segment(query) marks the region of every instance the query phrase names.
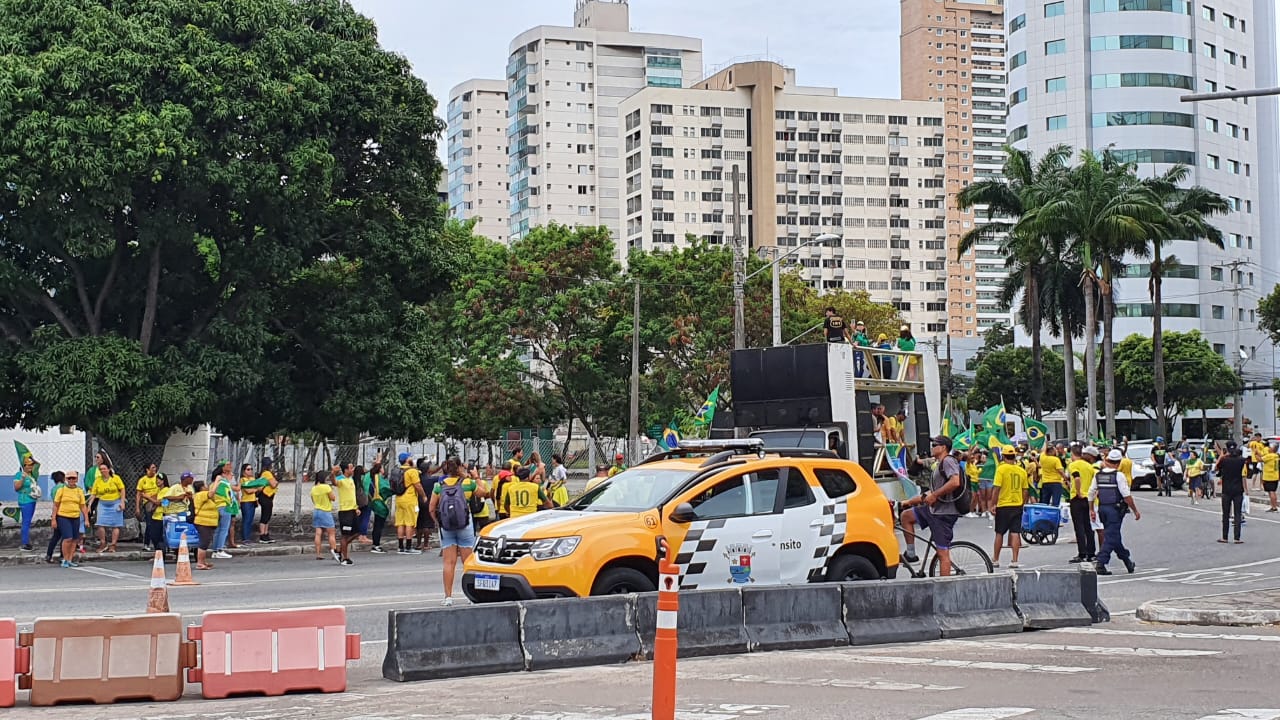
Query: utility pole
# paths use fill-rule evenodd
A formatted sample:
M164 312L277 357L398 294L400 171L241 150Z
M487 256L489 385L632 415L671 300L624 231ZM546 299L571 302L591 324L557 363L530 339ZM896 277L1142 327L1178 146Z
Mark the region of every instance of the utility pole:
M639 461L639 437L640 428L639 389L640 365L639 361L640 349L640 284L637 279L634 283L633 316L633 333L631 367L631 386L629 436L629 449L630 463L633 465Z
M1240 343L1239 295L1243 288L1240 281L1242 276L1240 268L1249 265L1251 261L1238 259L1224 264L1220 267L1228 268L1231 273L1232 287L1230 291L1233 297L1232 319L1233 325L1233 341L1232 356L1237 378L1237 386L1233 401L1233 438L1240 442L1243 436L1243 368L1244 360Z
M732 167L733 178L731 183L733 216L733 241L734 263L733 267L734 323L734 349L742 349L746 348L744 306L744 293L746 260L744 243L741 232L741 215L739 185L739 166L735 163Z
M782 329L780 283L780 270L781 258L775 245L773 254L775 258L772 264L772 346L777 347L782 345Z

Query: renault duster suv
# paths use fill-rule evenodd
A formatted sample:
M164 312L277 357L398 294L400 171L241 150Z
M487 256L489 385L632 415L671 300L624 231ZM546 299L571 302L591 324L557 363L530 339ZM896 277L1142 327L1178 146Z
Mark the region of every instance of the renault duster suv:
M501 521L484 528L464 569L463 589L473 602L655 591L664 538L680 570L683 589L893 578L898 569L898 546L889 502L861 466L823 450L765 449L760 439L684 442L677 450L660 453L619 474L565 507Z

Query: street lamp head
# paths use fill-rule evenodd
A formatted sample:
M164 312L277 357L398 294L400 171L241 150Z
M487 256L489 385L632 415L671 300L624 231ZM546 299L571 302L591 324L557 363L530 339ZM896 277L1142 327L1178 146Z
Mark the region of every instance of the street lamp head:
M840 236L829 233L825 233L817 236L810 242L817 243L819 242L824 243L840 240Z

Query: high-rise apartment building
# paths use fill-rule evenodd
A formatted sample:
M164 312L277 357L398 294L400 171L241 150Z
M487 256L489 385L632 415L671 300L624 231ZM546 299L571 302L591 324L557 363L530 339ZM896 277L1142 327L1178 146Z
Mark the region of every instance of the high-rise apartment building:
M1273 353L1257 330L1256 301L1276 283L1275 253L1276 157L1277 130L1273 99L1225 100L1191 103L1179 102L1183 94L1256 88L1275 79L1275 0L1009 0L1006 4L1010 104L1009 141L1038 155L1059 143L1098 150L1112 146L1122 159L1138 163L1140 176L1152 176L1180 162L1191 169L1189 182L1210 188L1228 199L1234 211L1213 221L1225 235L1226 249L1217 249L1204 242L1172 241L1163 250L1181 262L1169 271L1163 286L1164 329L1171 331L1199 330L1230 363L1240 363L1246 379L1272 376ZM1150 333L1152 309L1145 263L1133 262L1118 283L1116 338ZM1261 392L1246 396L1245 414L1266 428L1274 425L1274 407ZM1230 417L1231 410L1209 411L1212 417Z
M997 322L1009 322L1011 313L998 309L999 287L1005 276L1004 258L994 240L975 247L959 259L957 253L961 237L986 219L981 209L960 212L956 205L957 193L972 181L1000 176L1006 132L1006 80L1004 10L1002 0L901 0L901 94L904 99L942 101L945 106L946 152L944 160L947 256L947 328L952 337L975 337Z
M505 242L508 234L509 204L507 161L507 84L505 80L472 79L459 84L450 91L446 117L447 127L448 205L451 217L477 220L475 233L499 242Z
M629 9L625 0L577 0L574 27L537 26L512 39L507 69L508 112L507 129L509 200L509 238L518 238L534 226L555 222L571 225L605 225L620 242L622 235L622 160L619 103L644 87L677 88L691 84L702 76L701 40L689 37L629 32ZM619 256L626 254L619 241Z
M797 86L794 70L769 61L733 64L692 87L647 87L622 101L622 170L625 226L622 236L630 247L662 250L684 244L686 233L717 243L734 238L733 166L739 166L740 233L751 248L776 248L783 253L825 233L839 236L840 241L796 250L804 278L819 289L867 290L874 300L894 303L919 334L941 334L946 327L945 132L942 102L843 97L835 89Z

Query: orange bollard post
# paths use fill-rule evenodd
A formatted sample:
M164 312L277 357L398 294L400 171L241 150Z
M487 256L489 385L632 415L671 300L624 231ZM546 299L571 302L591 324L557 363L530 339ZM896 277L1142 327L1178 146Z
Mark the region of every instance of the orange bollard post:
M670 560L671 551L664 538L661 543L663 555L659 563L659 578L654 649L653 676L652 720L674 720L676 700L676 671L678 647L677 619L678 613L679 568Z
M170 584L176 586L192 586L200 584L193 579L187 542L185 531L181 536L178 553L178 557L175 576L175 580Z
M148 598L146 609L146 613L169 613L169 608L163 555L163 551L157 550L155 554Z

